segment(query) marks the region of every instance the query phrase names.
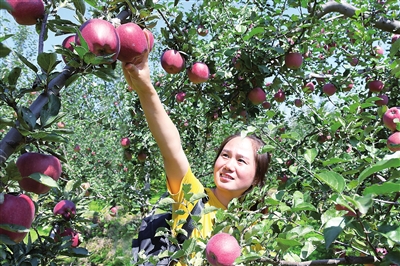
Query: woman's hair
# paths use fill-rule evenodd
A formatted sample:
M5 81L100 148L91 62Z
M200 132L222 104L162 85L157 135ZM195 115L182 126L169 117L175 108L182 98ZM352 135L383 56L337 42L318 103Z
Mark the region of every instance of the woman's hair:
M270 161L270 157L271 157L269 153L257 153L266 143L260 138L253 134L251 135L247 135L246 138L248 138L252 141L254 149L255 158L256 166L256 171L253 184L257 186L264 186L265 182L265 177L269 167ZM226 144L231 140L238 137L242 137L240 133L236 133L231 135L224 139L219 148L214 162L215 163Z

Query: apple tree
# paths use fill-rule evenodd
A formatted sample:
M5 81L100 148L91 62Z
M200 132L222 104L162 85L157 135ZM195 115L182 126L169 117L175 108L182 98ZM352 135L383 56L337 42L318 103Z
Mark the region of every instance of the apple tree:
M242 199L234 200L226 211L219 210L213 234L226 231L237 239L242 249L238 264L300 265L305 262L324 264L368 264L399 265L400 249L399 198L400 194L399 121L399 59L400 37L399 4L394 1L240 1L79 1L44 1L44 10L29 27L19 22L18 32L2 33L0 98L1 122L0 145L1 195L29 195L35 203L36 210L32 228L51 228L51 232L32 241L32 235L18 244L2 234L0 259L10 264L26 262L57 263L65 256L88 256L90 250L75 245L76 235L82 236L83 246L92 240L85 232L94 223L87 205L91 199L101 200L108 206L122 206L125 213L145 214L149 207L149 198L165 189L162 159L148 129L137 97L124 81L117 46L113 27L130 23L151 31L154 41L151 53L152 78L168 113L179 129L184 147L195 173L205 185L213 186L212 163L216 148L224 137L237 131L258 134L266 143L264 150L273 154L265 188L256 188ZM17 159L25 153L45 153L61 160L62 172L57 180L37 169L26 177L18 170ZM206 264L205 247L209 239L186 240L182 249L174 254L191 265ZM76 214L70 219L51 213L61 199L76 203ZM35 194L18 185L25 177L52 188L47 194ZM28 226L0 220L2 230L27 232ZM66 37L48 52L42 46L51 41L50 35ZM75 19L60 16L64 7L73 10ZM13 1L1 1L1 8L11 11ZM95 41L113 47L95 49ZM32 1L35 10L41 10L41 1ZM96 26L106 32L107 39L95 30ZM44 249L51 250L44 258L39 256ZM30 49L32 40L37 49Z

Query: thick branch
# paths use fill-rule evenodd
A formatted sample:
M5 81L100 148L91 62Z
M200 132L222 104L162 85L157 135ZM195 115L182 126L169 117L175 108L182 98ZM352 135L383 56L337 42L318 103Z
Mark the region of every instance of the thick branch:
M320 265L318 266L329 265L345 265L366 264L371 264L377 261L375 257L371 256L363 257L347 256L343 258L333 259L326 259L309 261L299 262L280 261L276 261L269 259L261 259L262 262L266 262L270 264L276 265L289 266L306 266L311 265L315 266Z
M333 1L329 1L321 6L322 11L314 15L319 19L329 13L337 12L343 15L348 18L353 18L356 13L359 9L345 2L340 3ZM396 20L389 20L383 17L377 17L376 19L370 20L374 27L382 30L388 32L400 34L400 21ZM366 19L373 17L368 13L363 13L362 16Z

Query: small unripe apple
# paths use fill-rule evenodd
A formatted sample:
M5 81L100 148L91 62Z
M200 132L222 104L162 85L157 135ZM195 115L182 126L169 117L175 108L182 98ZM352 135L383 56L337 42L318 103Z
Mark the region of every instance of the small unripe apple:
M303 60L302 54L300 53L295 52L293 53L287 53L285 56L285 63L286 67L290 68L291 69L298 69L301 67Z
M381 92L384 87L384 85L382 81L378 80L373 80L368 83L368 87L370 92Z
M266 95L264 91L259 87L255 87L257 88L253 88L248 94L248 96L247 96L250 102L255 105L258 105L264 102L266 98Z
M376 55L379 56L383 55L384 53L384 49L380 46L376 46L374 47Z
M278 92L274 94L274 100L278 102L284 102L286 98L285 93L282 89L280 89L277 91Z
M177 102L181 103L182 102L185 100L186 94L185 92L178 92L175 97Z
M184 69L185 65L185 60L183 56L176 50L165 50L160 59L162 67L167 73L172 74L176 74L180 72Z
M324 85L323 88L323 92L329 96L331 96L335 94L336 93L336 89L335 85L332 84L332 83L328 83Z
M398 123L400 123L400 107L391 107L393 108L389 108L384 114L382 118L382 120L384 124L389 130L394 131L395 131Z
M229 266L233 265L235 260L241 255L241 248L237 240L231 235L227 233L217 233L208 240L206 247L206 258L210 265L215 266Z
M122 139L121 137L120 144L124 149L125 149L129 147L130 145L130 139L127 137L123 137Z
M117 216L118 212L118 210L116 206L114 206L110 208L110 215L113 216Z
M53 210L53 214L56 215L60 215L66 220L71 220L76 214L76 207L74 203L72 201L68 200L60 200L55 206Z
M398 131L396 131L389 136L387 140L387 145L388 149L394 152L399 151L400 151L400 132Z
M351 90L354 86L354 85L352 82L350 83L345 87L344 86L343 91L347 91L346 92Z
M208 66L204 63L200 62L195 62L191 67L187 69L187 73L189 80L193 83L197 84L205 82L209 79L210 74Z

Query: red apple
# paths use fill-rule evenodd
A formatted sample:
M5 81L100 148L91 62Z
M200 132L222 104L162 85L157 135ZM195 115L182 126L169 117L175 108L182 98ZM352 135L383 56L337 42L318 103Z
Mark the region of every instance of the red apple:
M375 101L375 103L378 107L379 106L387 105L389 100L388 96L384 94L381 94L377 96L382 99L380 100Z
M248 94L247 97L253 105L258 105L262 103L266 100L266 93L259 87L255 87L257 88L253 88Z
M374 47L376 55L379 56L384 54L384 49L383 48L379 46L376 46Z
M30 228L35 216L35 206L32 200L27 195L23 194L16 196L9 194L4 194L4 201L0 205L0 224L8 224L22 226L28 229ZM0 234L3 234L7 236L13 241L17 243L21 242L27 234L27 232L14 232L4 229L0 228Z
M281 184L285 184L288 180L288 176L285 174L281 175L283 176L278 177L279 183Z
M387 140L387 146L389 150L394 152L399 151L400 151L400 132L398 131L396 131L389 136Z
M60 237L70 236L71 237L70 241L71 243L71 247L75 248L79 246L80 244L80 240L79 238L80 234L72 229L72 228L67 227L69 228L65 228L63 232L60 232L60 228L59 227L53 240L57 242L60 241Z
M146 36L144 32L141 27L136 24L132 22L127 23L123 24L116 28L116 31L119 37L120 43L120 50L117 59L123 62L136 62L137 59L143 56L143 55L148 49L148 44Z
M313 82L309 82L305 84L303 88L303 92L304 92L308 94L312 93L314 91L315 87L315 86Z
M323 88L323 92L329 96L331 96L335 94L336 93L336 89L335 85L332 84L332 83L328 83L324 85Z
M295 99L294 103L296 107L300 108L301 107L303 106L303 103L301 99Z
M370 92L381 92L384 87L384 85L382 81L378 80L373 80L368 83L368 87Z
M172 74L176 74L180 72L184 69L185 65L185 60L181 53L176 50L166 50L162 55L160 61L161 59L161 63L162 67L167 73Z
M349 60L351 66L355 66L359 63L359 59L355 57L353 57L350 59Z
M202 36L206 36L208 33L208 29L205 28L204 25L198 25L197 30L198 35Z
M153 49L154 45L154 36L151 31L145 28L144 27L143 31L147 36L148 40L149 44L148 42L148 48L150 53Z
M74 147L74 152L79 152L81 148L80 147L77 143Z
M393 34L391 38L392 43L396 42L400 37L400 35L398 34Z
M344 86L343 91L347 91L346 92L351 90L354 86L354 85L352 82L350 83L345 87Z
M197 84L205 82L209 79L210 74L208 66L204 63L200 62L195 62L188 70L187 68L187 73L189 80L193 83Z
M69 220L75 216L76 214L76 208L75 203L69 200L62 200L58 202L53 209L53 214L56 215L61 215L65 220Z
M36 173L40 173L49 176L56 181L58 180L60 176L62 171L60 162L58 158L51 155L47 155L39 153L24 153L16 160L16 165L22 177L22 179L18 181L21 188L26 191L31 192L38 194L43 194L48 192L51 188L33 179L29 178L29 175Z
M267 101L265 101L262 103L262 107L265 109L270 109L271 107L271 103Z
M60 121L60 122L57 123L57 127L60 128L65 128L65 123Z
M382 118L382 120L385 126L392 131L396 131L397 122L398 123L400 123L400 107L391 107L393 108L389 108L384 114Z
M147 156L147 154L146 153L142 151L143 152L140 152L137 156L137 157L140 162L144 162L146 160Z
M285 92L281 89L280 88L277 92L277 93L274 94L274 100L278 102L284 102L286 97L285 94Z
M130 139L127 137L123 137L122 139L121 137L120 144L123 148L128 148L130 145Z
M118 210L117 207L114 206L110 208L110 215L112 216L116 216L118 214Z
M72 45L71 44L71 43L75 43L75 35L69 35L71 36L67 36L64 40L63 39L62 46L65 48L70 50L71 51L75 50L74 49ZM67 64L66 58L65 56L62 56L62 58L65 64L66 62Z
M235 260L241 255L241 248L237 240L231 235L227 233L218 233L210 238L206 246L206 258L210 265L215 266L228 266L233 265Z
M287 53L285 56L285 64L288 68L293 69L298 69L301 67L303 60L302 54L301 53L293 52L291 53Z
M186 93L184 92L178 92L175 97L177 102L181 103L182 102L185 100Z
M14 18L17 23L21 25L32 25L36 24L38 19L43 18L45 13L44 4L42 0L28 0L30 1L22 0L7 0L5 1L9 3L13 10L10 12L11 14Z
M113 55L111 60L115 61L117 58L120 51L120 40L116 30L113 25L109 22L105 20L99 19L90 19L81 25L80 29L79 29L85 41L87 42L89 50L93 53L98 56L108 56ZM80 39L77 34L75 38L75 43L80 46Z

